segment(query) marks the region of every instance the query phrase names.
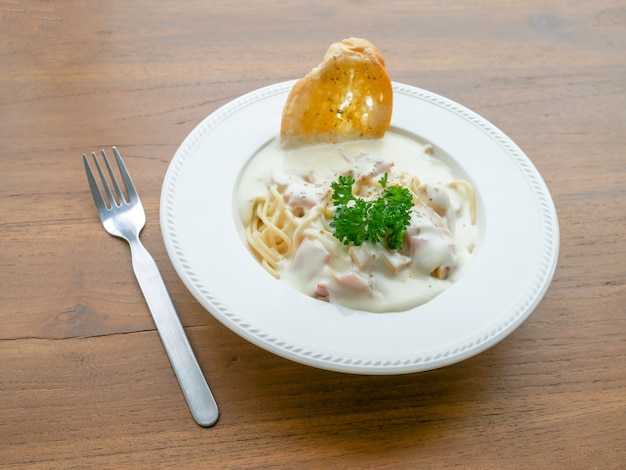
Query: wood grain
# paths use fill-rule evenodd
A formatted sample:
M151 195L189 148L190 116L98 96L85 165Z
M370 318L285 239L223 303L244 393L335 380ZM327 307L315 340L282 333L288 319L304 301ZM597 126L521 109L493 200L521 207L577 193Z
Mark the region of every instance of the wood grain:
M320 2L275 1L97 2L0 0L0 468L477 468L622 468L626 458L626 156L626 7L618 0L540 2L533 0L505 3L493 0ZM160 188L170 160L180 142L204 117L235 97L265 85L302 76L318 62L329 44L350 36L366 37L382 49L392 79L434 91L466 105L497 125L523 149L542 174L554 198L561 229L561 250L554 282L533 315L509 337L491 349L462 363L426 373L384 377L350 376L295 364L257 348L226 329L198 304L177 277L164 248L158 223ZM156 259L222 412L218 426L204 430L193 423L131 270L127 245L103 232L91 200L80 160L81 153L112 145L120 147L142 196L149 223L141 238Z

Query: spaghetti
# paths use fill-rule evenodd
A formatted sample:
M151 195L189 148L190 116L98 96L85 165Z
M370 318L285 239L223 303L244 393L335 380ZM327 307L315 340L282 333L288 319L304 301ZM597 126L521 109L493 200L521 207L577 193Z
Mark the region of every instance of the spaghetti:
M472 255L476 237L476 208L475 193L471 183L454 175L450 168L416 142L401 136L386 135L382 144L373 144L369 150L367 143L321 146L301 152L296 149L285 150L275 146L269 146L277 165L259 165L248 170L255 180L242 179L242 194L253 192L252 197L241 197L252 209L242 211L246 243L264 268L276 278L281 279L310 296L368 311L398 311L423 303L438 294L452 282ZM375 199L383 191L378 181L385 172L389 177L389 185L402 185L413 195L414 206L401 250L393 250L366 242L360 246L346 246L334 237L331 225L333 211L331 183L340 175L350 173L355 179L354 194L365 199ZM398 157L403 150L413 150L412 156ZM388 154L397 157L392 162L380 157ZM414 165L412 158L422 160Z

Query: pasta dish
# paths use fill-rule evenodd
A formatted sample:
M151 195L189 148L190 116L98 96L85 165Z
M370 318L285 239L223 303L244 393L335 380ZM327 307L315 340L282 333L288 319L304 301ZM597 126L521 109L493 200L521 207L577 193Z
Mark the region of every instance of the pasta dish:
M456 176L452 168L427 144L422 144L412 137L389 131L382 139L351 141L338 144L319 144L288 149L282 148L277 140L271 141L254 156L242 175L237 195L244 238L251 252L271 275L309 296L359 310L374 312L404 311L426 302L438 295L456 279L470 259L476 242L476 207L474 190L469 182ZM332 185L339 175L350 175L354 181L353 193L366 201L378 197L382 193L381 177L388 178L388 185L402 186L410 191L413 203L410 213L410 221L403 236L401 249L392 249L380 243L344 244L334 236Z

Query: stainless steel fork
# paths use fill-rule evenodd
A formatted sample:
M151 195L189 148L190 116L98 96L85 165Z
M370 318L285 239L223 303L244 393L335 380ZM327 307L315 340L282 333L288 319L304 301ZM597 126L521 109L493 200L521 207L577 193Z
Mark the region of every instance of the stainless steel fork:
M100 150L106 167L106 176L95 152L92 152L93 161L99 175L104 194L100 190L90 166L87 156L83 154L84 165L92 195L99 215L104 227L109 234L125 239L131 247L133 269L150 310L155 324L193 417L200 426L209 427L217 422L219 414L217 405L197 361L179 318L175 310L155 261L140 242L139 235L146 222L145 213L134 185L118 150L113 146L113 151L126 194L123 191L104 150Z

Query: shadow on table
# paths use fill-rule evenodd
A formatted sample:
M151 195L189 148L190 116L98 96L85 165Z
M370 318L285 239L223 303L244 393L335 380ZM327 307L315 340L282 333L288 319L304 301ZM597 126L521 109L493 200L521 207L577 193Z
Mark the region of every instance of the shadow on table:
M227 380L246 392L244 397L254 396L253 403L248 403L254 420L264 420L267 432L276 436L287 435L301 442L308 439L313 446L329 446L337 451L377 452L416 446L425 439L444 441L461 432L487 432L485 414L498 413L491 400L495 395L501 398L507 375L507 358L510 354L508 345L504 342L486 352L457 364L431 371L411 374L387 376L371 376L353 375L327 371L293 363L250 345L244 346L244 354L236 357L239 367L234 362L231 370L238 375ZM480 417L480 427L476 422Z

